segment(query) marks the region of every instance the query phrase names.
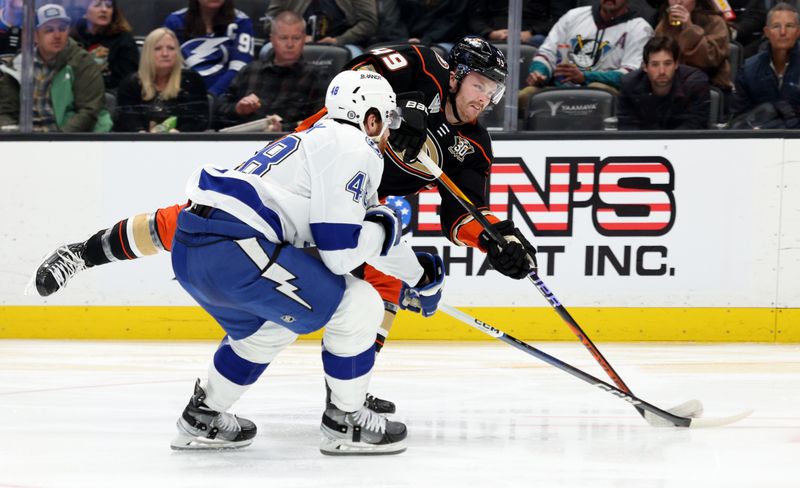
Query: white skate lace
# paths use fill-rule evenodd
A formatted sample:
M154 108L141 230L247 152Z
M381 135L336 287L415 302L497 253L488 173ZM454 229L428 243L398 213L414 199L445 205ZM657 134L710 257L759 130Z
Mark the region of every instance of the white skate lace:
M63 259L46 269L52 274L60 290L77 272L86 269L86 265L84 260L66 246L60 246L54 253ZM36 279L41 263L26 285L24 292L25 295L34 295ZM48 254L41 260L43 264L49 258L51 254Z
M86 269L85 261L66 246L56 250L56 252L62 259L49 268L48 270L53 276L59 288L63 287L67 281L75 275L79 271Z
M351 415L354 423L362 427L372 431L375 431L382 434L386 428L386 418L383 416L373 411L366 407L362 407Z
M224 432L237 432L241 431L241 426L238 421L235 415L229 413L223 412L215 417L212 423L219 431Z

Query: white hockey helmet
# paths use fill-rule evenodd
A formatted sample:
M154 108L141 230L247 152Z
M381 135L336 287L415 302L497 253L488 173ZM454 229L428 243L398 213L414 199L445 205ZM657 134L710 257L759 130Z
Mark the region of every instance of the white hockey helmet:
M400 126L401 119L396 103L396 96L391 86L385 78L377 73L365 70L359 71L346 70L336 75L329 84L325 101L325 106L330 118L354 123L366 134L364 125L367 112L374 107L380 114L384 129L395 129Z

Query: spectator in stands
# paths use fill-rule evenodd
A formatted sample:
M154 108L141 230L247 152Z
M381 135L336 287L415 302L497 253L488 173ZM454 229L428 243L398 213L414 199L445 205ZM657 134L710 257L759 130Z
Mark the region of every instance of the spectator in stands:
M521 43L539 47L557 20L569 10L577 6L578 1L554 0L525 0L522 4L522 30L519 35ZM479 35L495 43L507 43L509 38L508 25L508 0L472 0L467 10L469 13L467 25L467 29L470 33Z
M115 132L153 132L176 131L184 132L203 131L208 127L209 109L205 85L201 76L193 70L183 69L183 59L176 34L169 29L161 27L150 32L144 42L137 72L130 75L121 82L117 95L117 105L115 117ZM164 122L173 117L170 122Z
M712 4L712 0L667 0L662 2L660 20L655 30L657 35L670 37L677 42L680 50L679 63L695 67L704 71L710 79L711 84L727 92L731 92L732 86L729 57L729 33L728 28L718 9Z
M273 17L286 10L294 12L302 16L307 22L308 36L305 41L310 42L341 45L349 48L353 56L360 54L361 50L376 33L378 23L377 10L375 0L271 0L267 12L268 16Z
M657 25L659 12L660 0L629 0L629 7L636 12L637 15L645 19L653 28Z
M376 0L377 13L378 19L378 26L374 36L368 41L367 45L390 42L404 42L408 37L408 30L404 22L401 17L399 5L397 0Z
M196 71L202 76L209 93L217 96L224 92L237 73L247 64L253 60L254 35L252 21L246 14L234 8L234 0L188 0L188 7L174 12L165 19L165 27L170 28L178 37L183 57L187 67Z
M237 76L219 101L216 119L220 128L265 118L265 130L273 132L293 130L299 122L311 115L324 104L325 92L329 81L335 73L324 74L321 69L305 62L302 57L305 40L306 23L302 17L292 11L284 11L271 20L270 39L272 46L272 53L266 61L255 61L247 65Z
M21 28L23 17L23 0L0 0L0 58L11 57L17 53L21 44Z
M72 35L79 45L92 54L102 71L106 91L115 91L120 82L123 78L136 71L138 66L139 52L131 32L131 28L116 0L91 0L87 8L85 17L79 20L73 30Z
M800 33L800 15L795 7L787 3L779 3L770 9L763 32L769 43L769 49L747 59L737 76L734 105L737 116L733 124L733 128L796 128L800 127L800 49L797 44Z
M105 132L111 129L111 117L105 109L104 89L101 72L91 56L68 37L70 19L61 5L46 4L38 8L36 15L35 49L33 81L34 85L33 104L33 129L42 132ZM14 70L2 66L5 75L0 80L0 126L19 124L20 69L21 55L14 59Z
M464 35L466 28L466 15L468 2L464 0L399 0L401 18L406 24L409 37L407 41L411 43L434 44L441 44L443 48L449 51L456 40Z
M731 21L726 21L730 31L731 39L741 43L744 49L744 57L749 57L757 52L762 40L761 32L766 18L767 3L771 3L770 0L728 0L728 4L735 14L735 19ZM650 5L660 9L664 0L647 0ZM714 4L714 11L720 11L715 1Z
M763 39L762 34L763 27L766 21L766 9L764 0L727 0L734 12L736 16L735 20L727 22L731 33L731 38L743 46L744 56L746 58L757 53L760 45ZM734 78L737 74L733 73Z
M679 50L677 43L670 38L657 36L649 40L643 49L643 67L626 75L622 78L620 94L617 100L617 110L618 126L619 130L684 130L703 129L708 127L710 111L709 83L708 78L703 72L695 68L678 64Z
M579 7L569 11L559 19L544 41L529 68L530 73L526 81L529 86L519 91L519 105L522 116L531 96L542 87L549 85L561 87L590 86L617 93L622 76L641 67L643 46L653 36L653 30L647 22L629 9L628 0L596 0L589 6Z

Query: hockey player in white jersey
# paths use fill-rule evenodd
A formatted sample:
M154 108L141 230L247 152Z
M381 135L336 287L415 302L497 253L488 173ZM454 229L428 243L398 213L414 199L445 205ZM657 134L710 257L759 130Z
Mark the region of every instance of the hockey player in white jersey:
M205 382L196 384L194 393L178 422L179 436L171 443L174 449L215 449L243 447L251 443L256 432L254 422L226 413L284 347L300 335L324 328L322 358L326 380L333 394L322 418L320 450L325 454L393 454L405 450L406 425L386 419L364 405L375 354L374 339L383 315L382 300L372 286L348 273L365 262L404 281L402 294L404 305L427 316L435 312L442 291L443 265L439 256L415 252L401 239L402 225L392 209L380 205L376 194L383 170L382 144L386 143L388 131L401 123L393 91L384 77L372 72L345 71L336 76L329 85L325 103L329 114L310 128L275 141L233 170L204 167L191 178L186 189L192 205L179 214L172 256L173 269L180 284L228 333L216 352ZM312 245L319 250L319 259L301 249Z

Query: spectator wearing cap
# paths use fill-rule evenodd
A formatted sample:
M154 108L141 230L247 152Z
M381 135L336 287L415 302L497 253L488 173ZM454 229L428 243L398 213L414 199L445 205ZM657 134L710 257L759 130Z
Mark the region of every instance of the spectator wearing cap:
M68 37L70 19L61 5L47 4L37 8L36 20L34 67L33 122L34 130L44 132L108 132L112 126L110 115L105 109L104 87L101 72L93 57ZM0 126L19 124L20 75L21 56L17 56L13 63L15 69L0 68L5 72L0 82Z

